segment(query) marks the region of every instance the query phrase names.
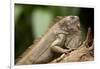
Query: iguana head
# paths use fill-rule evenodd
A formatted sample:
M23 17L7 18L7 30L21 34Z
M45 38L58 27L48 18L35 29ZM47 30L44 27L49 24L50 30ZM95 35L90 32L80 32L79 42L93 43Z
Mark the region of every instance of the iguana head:
M80 30L80 26L79 17L77 16L67 16L61 21L63 22L59 24L62 24L60 25L62 30L69 32L76 32Z

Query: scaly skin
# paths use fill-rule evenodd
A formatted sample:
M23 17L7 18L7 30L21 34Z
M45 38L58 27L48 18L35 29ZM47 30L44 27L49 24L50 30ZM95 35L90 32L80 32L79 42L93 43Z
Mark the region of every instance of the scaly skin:
M50 28L49 30L36 45L36 46L27 53L28 54L24 56L16 63L17 65L24 64L34 64L43 63L47 63L53 60L53 59L55 55L55 53L61 54L66 53L68 53L69 49L72 49L78 48L79 46L77 43L79 43L80 39L78 36L78 41L77 39L76 41L76 45L74 42L74 44L71 48L71 45L70 45L67 47L67 44L65 42L69 43L70 44L72 44L68 41L69 39L73 41L72 42L76 40L73 40L72 38L68 38L67 40L67 37L71 36L69 37L73 36L74 39L74 33L75 34L79 34L77 35L80 36L80 27L79 18L76 16L66 16L66 17L62 19ZM75 37L76 39L76 35ZM68 49L66 48L68 48L70 48ZM77 47L74 47L75 46Z

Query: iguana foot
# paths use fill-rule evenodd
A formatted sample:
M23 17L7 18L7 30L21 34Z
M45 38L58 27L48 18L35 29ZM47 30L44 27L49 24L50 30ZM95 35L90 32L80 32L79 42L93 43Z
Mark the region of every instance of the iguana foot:
M66 54L65 53L63 54L59 57L50 62L51 63L56 63L60 61L64 58Z

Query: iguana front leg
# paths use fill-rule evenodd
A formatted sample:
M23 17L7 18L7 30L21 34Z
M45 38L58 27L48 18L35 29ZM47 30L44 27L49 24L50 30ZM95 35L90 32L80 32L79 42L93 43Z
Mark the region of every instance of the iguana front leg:
M53 62L57 62L63 59L66 53L67 55L70 50L64 49L63 48L63 47L65 43L66 38L66 34L58 34L57 38L56 39L51 45L51 51L53 52L63 54L61 56L57 58L58 59Z
M58 34L57 38L56 39L51 45L51 51L56 52L54 53L59 53L64 54L62 53L67 53L69 50L61 48L64 46L66 38L66 35L64 34Z

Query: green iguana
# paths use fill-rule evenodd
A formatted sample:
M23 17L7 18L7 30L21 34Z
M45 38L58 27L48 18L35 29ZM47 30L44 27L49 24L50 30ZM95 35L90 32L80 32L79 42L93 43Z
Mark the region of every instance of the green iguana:
M64 53L66 53L66 54L71 51L71 50L76 49L80 46L81 42L81 35L80 26L79 17L77 16L65 16L65 17L53 25L48 31L35 46L25 55L16 63L16 65L25 64L34 64L47 63L58 57L60 55Z

